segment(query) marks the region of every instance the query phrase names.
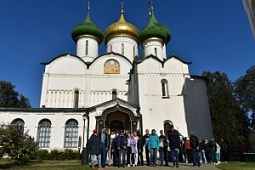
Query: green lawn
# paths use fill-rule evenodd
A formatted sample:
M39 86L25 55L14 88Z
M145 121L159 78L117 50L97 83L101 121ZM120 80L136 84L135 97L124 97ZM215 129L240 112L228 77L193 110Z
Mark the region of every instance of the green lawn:
M236 162L222 163L219 165L217 165L217 168L224 170L254 170L255 168L255 162L240 162L234 161Z
M19 170L50 170L87 170L91 169L87 166L83 165L80 164L82 163L78 160L69 160L63 161L55 160L37 161L31 161L31 163L30 164L25 166L11 164L13 163L5 159L1 159L0 162L0 169Z
M87 166L77 165L68 166L64 165L63 166L57 165L53 165L55 166L25 166L11 167L10 170L33 170L31 169L36 170L50 170L48 169L53 170L89 170L91 169Z

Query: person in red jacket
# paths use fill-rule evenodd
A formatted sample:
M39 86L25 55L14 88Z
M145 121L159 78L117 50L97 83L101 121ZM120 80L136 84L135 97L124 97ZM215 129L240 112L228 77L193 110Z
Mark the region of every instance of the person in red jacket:
M185 146L186 158L187 158L186 162L191 163L192 161L192 153L190 143L190 138L188 137L186 137L184 143L185 141Z

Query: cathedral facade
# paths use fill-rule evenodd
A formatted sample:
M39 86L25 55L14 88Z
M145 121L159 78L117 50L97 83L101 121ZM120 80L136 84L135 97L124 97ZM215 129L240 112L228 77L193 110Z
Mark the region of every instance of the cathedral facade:
M91 21L89 5L85 21L74 28L72 32L72 38L77 46L76 54L69 53L60 55L48 62L42 63L45 67L45 71L43 75L40 108L25 109L7 108L0 108L0 120L8 124L15 124L19 129L24 131L28 130L38 143L41 149L52 149L75 148L85 145L94 128L99 131L103 127L108 127L110 131L125 130L143 132L147 129L154 129L167 131L172 124L179 132L181 136L189 136L189 131L194 131L199 138L213 138L211 119L209 109L205 79L200 76L194 76L189 73L189 63L176 56L167 56L166 44L172 39L169 29L157 21L151 4L149 11L149 23L140 31L133 25L125 20L123 7L122 7L119 20L108 27L104 32ZM99 44L105 42L106 50L104 54L99 55ZM138 46L142 45L142 51L139 55Z

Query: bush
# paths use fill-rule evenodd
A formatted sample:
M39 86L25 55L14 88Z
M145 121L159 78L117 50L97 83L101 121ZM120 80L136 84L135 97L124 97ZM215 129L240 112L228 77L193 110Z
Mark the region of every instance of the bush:
M6 125L2 124L1 126L0 124L0 146L2 146L0 149L0 157L2 157L6 155L10 158L16 162L20 164L27 164L31 159L35 158L36 149L38 145L32 137L28 135L28 130L24 133L17 128L16 126L12 125Z
M80 155L79 157L79 153L80 152L69 149L65 149L62 153L62 160L70 160L79 159Z
M39 150L37 153L36 159L39 160L39 161L48 159L48 154L49 154L48 150Z
M65 149L64 151L60 151L56 149L55 149L50 152L47 151L49 150L39 150L37 153L37 160L71 160L80 159L80 155L78 151L75 151L71 149Z
M59 160L60 157L61 159L60 154L61 154L59 150L54 149L54 150L51 151L48 155L48 159L51 160Z

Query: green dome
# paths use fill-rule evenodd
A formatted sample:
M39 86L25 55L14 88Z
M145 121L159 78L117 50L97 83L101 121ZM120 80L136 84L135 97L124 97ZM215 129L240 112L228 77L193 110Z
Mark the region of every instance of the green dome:
M162 40L167 44L170 40L171 36L170 31L167 27L163 25L158 23L154 16L153 12L151 12L149 24L141 30L139 37L141 43L148 39L154 37L158 38Z
M97 26L94 24L93 23L90 18L89 12L89 10L86 18L84 22L80 24L75 27L74 28L72 32L72 38L76 43L79 38L80 37L84 35L85 36L93 36L97 38L99 44L103 41L104 35L103 31Z
M161 26L161 29L165 32L166 36L165 44L166 42L166 44L170 41L171 37L171 34L169 29L164 25L157 23L155 24L158 25L160 28Z

